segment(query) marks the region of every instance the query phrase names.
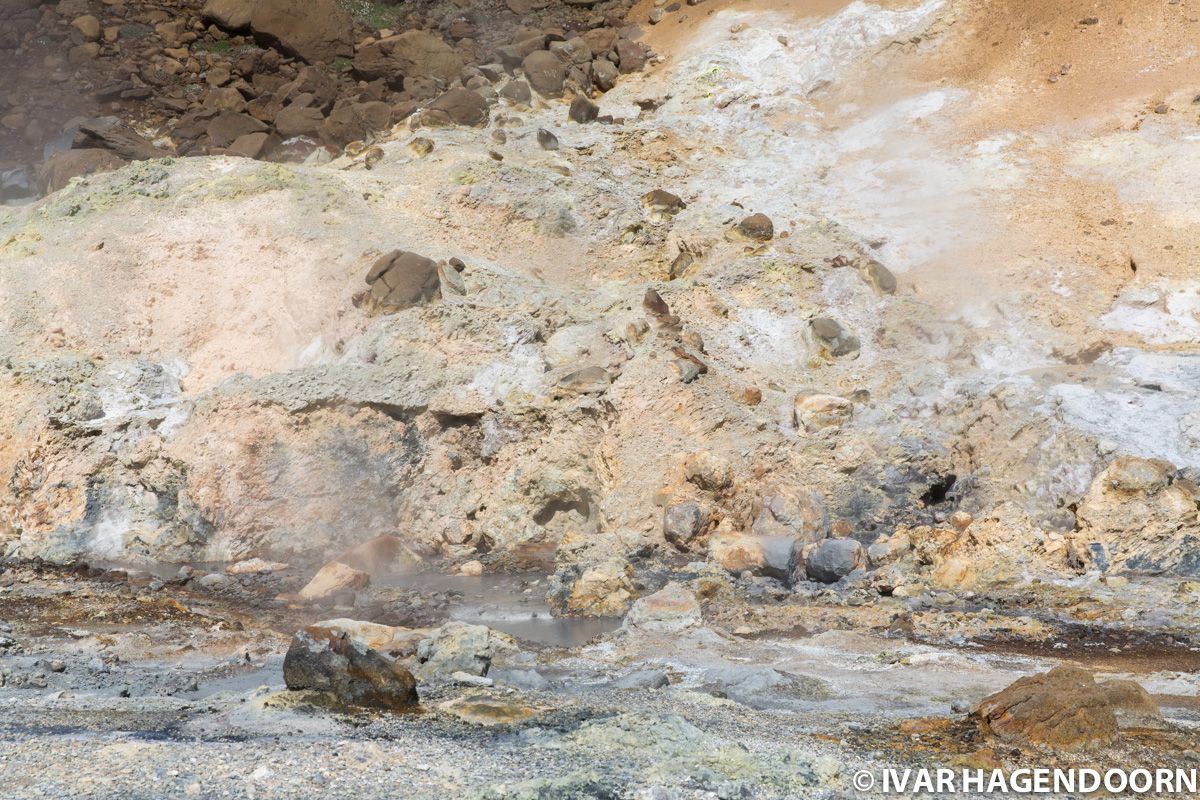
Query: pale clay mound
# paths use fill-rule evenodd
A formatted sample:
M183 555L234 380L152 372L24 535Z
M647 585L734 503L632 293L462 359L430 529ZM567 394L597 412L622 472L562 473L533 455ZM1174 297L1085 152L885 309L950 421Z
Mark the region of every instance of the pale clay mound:
M626 76L600 103L625 125L568 125L561 102L508 111L504 146L475 130L393 131L373 171L346 160L308 169L221 158L142 163L78 182L26 209L0 209L6 435L0 452L7 553L61 560L89 554L120 560L210 560L302 554L316 559L377 534L399 533L421 558L475 559L507 567L546 565L565 534L584 533L617 559L670 553L661 529L664 505L697 500L712 531L750 532L766 499L805 487L819 495L835 533L869 542L901 525L936 524L957 508L978 522L931 565L933 581L953 586L1110 566L1194 576L1200 568L1192 467L1200 454L1196 278L1196 110L1199 57L1177 44L1197 25L1179 5L1079 3L1078 17L964 2L773 4L712 1L647 29L645 40L663 59L645 75ZM425 306L371 317L353 303L373 258L394 248L466 262L465 287ZM1154 522L1144 542L1127 540L1118 512L1130 499L1092 482L1117 455L1167 460L1167 489L1128 488ZM805 430L793 407L805 390L849 399L853 416L832 429ZM825 358L809 327L812 317L832 317L860 342L855 354ZM777 236L765 248L726 238L728 228L752 211L769 215ZM577 395L555 389L566 374L600 366L616 377L603 393ZM688 203L674 219L654 219L638 198L661 187ZM874 258L899 277L896 294L879 293L854 266ZM646 287L657 288L682 328L661 327L641 308ZM673 347L704 360L708 373L683 384ZM435 140L433 153L418 159L404 145L417 133ZM681 247L698 256L681 278L666 279ZM537 128L556 130L562 149L539 149ZM697 478L696 462L730 480ZM926 493L957 478L948 499ZM761 405L744 403L747 386L762 391ZM659 98L658 110L638 112L642 98Z

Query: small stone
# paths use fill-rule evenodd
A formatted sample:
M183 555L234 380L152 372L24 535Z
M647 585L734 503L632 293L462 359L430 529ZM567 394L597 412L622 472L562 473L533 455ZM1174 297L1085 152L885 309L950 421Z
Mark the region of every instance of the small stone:
M641 204L653 221L661 221L673 217L688 206L679 196L661 189L655 189L642 196Z
M612 374L602 367L591 366L570 373L559 380L556 387L559 393L576 395L601 394L607 391L613 379Z
M553 133L545 129L539 129L537 132L537 141L541 148L547 150L559 150L559 140Z
M427 302L440 296L440 284L437 262L409 251L394 250L377 259L367 274L366 281L370 288L370 303L375 310L397 311Z
M407 147L410 153L419 158L428 155L434 148L434 142L430 139L426 137L417 137L408 142Z
M757 213L743 219L737 226L737 231L747 239L763 242L770 241L774 236L774 226L769 217L761 213Z
M467 562L460 566L459 573L462 575L475 577L483 575L483 563L477 560L473 560Z
M592 122L596 120L599 114L599 107L587 98L580 95L574 98L571 103L569 109L568 116L570 120L580 124L584 124Z
M860 343L858 338L842 327L837 321L827 317L818 317L810 320L810 331L819 355L824 358L837 358L857 353L860 348Z

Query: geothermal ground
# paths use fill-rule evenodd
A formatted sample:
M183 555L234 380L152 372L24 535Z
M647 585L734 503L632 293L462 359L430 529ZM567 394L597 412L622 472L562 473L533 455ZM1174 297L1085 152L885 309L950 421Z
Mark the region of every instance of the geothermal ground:
M295 0L15 1L0 10L0 165L0 719L0 797L835 798L883 796L855 781L859 770L946 768L1012 775L1023 767L1200 771L1200 11L1188 0L793 0L607 3L464 0L294 9ZM1146 796L1198 796L1162 784Z

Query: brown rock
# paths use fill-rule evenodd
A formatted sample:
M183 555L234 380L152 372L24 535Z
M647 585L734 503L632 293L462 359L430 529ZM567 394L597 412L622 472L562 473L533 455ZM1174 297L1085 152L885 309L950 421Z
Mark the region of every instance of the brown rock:
M417 305L440 296L440 286L436 262L412 252L395 250L379 258L369 271L366 280L370 288L371 305L375 310L394 311Z
M723 533L710 536L708 548L708 561L734 574L739 574L747 571L753 574L787 580L791 578L799 553L799 547L795 539L785 536L764 536L736 533Z
M526 78L533 89L544 96L549 97L558 97L562 95L566 71L563 62L556 56L548 51L541 50L529 54L524 60L522 65Z
M375 133L387 129L391 123L392 109L388 104L380 101L357 103L346 101L338 101L320 128L323 140L341 148L352 141L366 139Z
M757 213L743 219L737 226L738 232L746 238L757 241L770 241L774 236L774 229L772 221L765 214Z
M255 132L238 137L228 148L230 154L247 158L255 159L261 156L270 138L270 134L263 132Z
M274 121L274 125L280 136L286 139L297 136L318 136L324 122L324 116L318 108L302 107L292 105L283 109L276 114Z
M1046 673L1022 678L1006 688L984 699L971 713L985 734L1007 742L1027 747L1047 747L1060 750L1082 750L1110 744L1116 739L1119 730L1117 711L1129 709L1140 715L1158 718L1157 707L1141 687L1127 681L1097 685L1090 671L1062 665Z
M321 569L299 593L301 599L312 602L329 598L341 592L363 588L370 584L370 574L338 562L330 562Z
M811 433L827 428L840 426L853 415L853 404L844 398L820 393L800 393L794 401L794 420L797 428Z
M74 140L75 146L83 148L98 147L109 150L127 160L141 160L161 158L171 156L172 152L161 149L147 140L126 124L115 119L105 118L88 120L80 124Z
M437 36L423 31L411 30L395 36L389 37L361 48L353 61L355 71L366 80L385 79L391 86L402 87L405 77L435 78L448 83L458 77L463 67L463 61L456 51Z
M338 628L317 625L305 628L294 635L284 660L283 671L286 686L291 690L309 690L326 692L347 705L395 710L408 709L418 704L415 678L409 671L391 659L363 644Z
M94 16L89 14L77 17L71 22L71 26L80 32L80 33L86 41L93 42L97 41L100 37L101 33L101 25L99 20Z
M447 125L483 126L488 120L489 112L487 103L481 95L469 89L461 88L451 90L443 94L434 101L422 117L424 124Z
M592 77L595 86L602 91L609 91L614 87L617 81L619 73L618 68L605 58L600 58L592 61Z
M74 149L59 152L44 162L38 172L39 181L44 192L48 194L64 187L72 178L115 170L124 166L126 162L109 150L94 148Z
M227 147L240 137L250 133L263 132L267 131L267 126L263 123L246 114L228 112L224 112L215 117L207 124L206 131L210 145L216 147Z
M644 68L646 59L644 48L639 44L621 37L616 44L616 51L619 63L619 72L625 74L640 71Z
M250 24L256 36L284 53L312 62L331 63L339 57L353 56L353 20L336 0L257 0L253 3Z
M582 124L588 123L596 120L599 115L599 107L587 98L581 95L577 95L572 101L569 108L568 116L571 121Z
M229 87L211 89L207 94L204 100L204 106L220 111L239 112L246 110L247 103L244 97L236 88Z
M510 80L500 89L499 95L515 103L529 104L532 98L532 94L528 83L521 80Z
M215 24L226 30L235 31L247 30L250 26L252 13L255 3L251 0L207 0L201 12L202 19Z

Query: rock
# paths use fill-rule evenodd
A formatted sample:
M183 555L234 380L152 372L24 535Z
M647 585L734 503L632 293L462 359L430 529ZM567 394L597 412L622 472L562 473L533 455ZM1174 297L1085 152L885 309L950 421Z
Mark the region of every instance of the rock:
M659 669L642 669L633 671L612 681L612 686L617 689L630 690L661 689L669 685L670 681L666 672Z
M686 586L672 581L659 591L636 600L627 612L622 628L631 631L662 632L676 632L701 623L701 609L694 592Z
M301 599L311 602L327 599L339 593L364 588L370 583L370 574L340 563L332 562L322 568L299 593Z
M897 281L893 273L881 263L873 259L867 259L860 267L860 272L866 282L879 293L886 294L894 294L897 288Z
M489 727L519 723L535 717L538 712L533 708L511 701L486 697L461 697L439 704L438 709L467 724Z
M272 140L278 142L278 138L264 132L257 132L241 136L234 140L228 148L229 154L254 159L260 158L264 154Z
M500 89L499 95L515 103L524 104L529 104L532 98L532 94L528 83L522 80L510 80Z
M860 347L860 343L857 337L847 331L836 321L827 317L818 317L812 319L809 326L812 339L819 355L824 358L836 358L857 353Z
M687 207L685 202L675 194L661 189L655 189L642 196L641 204L652 221L662 221L672 218Z
M620 37L616 44L619 72L625 74L641 71L645 67L646 56L644 48L640 44Z
M457 79L463 68L463 60L454 49L434 34L418 30L408 30L398 35L385 38L361 48L352 63L356 73L367 80L383 79L395 88L403 88L404 78L417 78L434 79L449 83Z
M526 79L533 90L547 97L558 97L562 95L566 71L563 62L550 51L540 50L531 53L523 59L522 66Z
M1085 750L1111 744L1119 734L1118 711L1130 711L1134 717L1158 719L1158 709L1144 689L1129 680L1097 685L1091 672L1076 667L1058 666L1046 673L1022 678L980 702L971 713L985 734L1005 742L1027 747L1047 747L1058 750Z
M707 516L698 503L691 501L670 504L665 508L663 518L663 531L665 539L682 550L686 550L692 542L702 531L707 523Z
M421 640L429 634L425 630L396 627L352 619L338 618L315 623L318 627L336 631L363 646L387 655L414 655Z
M762 242L770 241L774 236L774 226L769 217L761 213L756 213L741 220L735 230L743 237L750 240Z
M296 633L285 656L283 670L285 682L289 690L310 690L327 692L346 705L396 710L408 709L417 706L416 680L408 670L374 650L365 646L334 628L311 626Z
M489 671L489 676L497 685L508 686L523 690L541 691L549 688L550 682L536 670L531 668L499 667L494 666Z
M267 561L260 558L253 558L226 565L225 573L232 575L258 574L282 571L288 569L289 565L285 563Z
M424 157L434 150L434 141L426 137L416 137L409 142L406 147L415 157Z
M723 533L709 536L708 561L735 575L747 572L760 576L791 580L799 553L799 544L788 536L762 536L738 533Z
M354 56L353 20L336 0L255 0L251 13L250 25L257 38L285 53L312 63L320 61L328 64L340 57Z
M866 552L860 543L853 539L826 539L806 547L803 551L804 576L809 580L824 583L834 583L857 569L865 568L867 563Z
M727 460L713 453L706 451L700 451L689 455L686 459L684 465L684 473L686 480L704 491L715 492L721 492L731 487L734 479L732 467Z
M577 123L584 124L589 123L596 120L599 114L599 107L588 99L579 94L572 101L569 108L568 115L569 119Z
M580 66L591 63L593 56L592 51L586 40L581 37L574 37L563 41L552 41L549 46L549 50L566 63Z
M830 522L828 512L820 496L812 491L794 487L779 486L772 489L756 504L758 509L751 529L754 534L762 536L790 536L802 544L819 541L830 534Z
M519 649L512 637L492 630L484 626L453 621L440 626L427 638L421 641L417 649L417 658L420 663L416 673L422 680L445 679L456 671L476 676L486 676L494 658L515 653Z
M216 147L228 147L239 138L248 134L263 132L267 132L267 126L262 122L244 113L225 112L216 116L209 121L206 128L206 132L210 145Z
M396 249L378 258L367 274L366 281L370 288L370 298L373 309L385 311L397 311L427 302L441 296L436 262L414 253Z
M609 538L570 531L563 536L555 555L555 572L550 578L547 599L556 614L598 617L614 617L623 615L637 596L632 580L632 567L620 554L619 544Z
M73 178L106 172L122 168L126 162L114 153L106 149L92 148L66 150L56 153L44 162L38 170L38 180L44 193L52 193L64 187Z
M559 140L553 133L545 129L539 129L537 132L537 140L540 147L546 150L559 150Z
M616 84L619 74L619 70L607 58L598 58L592 62L592 77L594 85L602 91L606 92L612 89Z
M482 575L484 570L484 565L479 560L471 560L461 565L459 569L459 574L471 577L477 577Z
M201 11L201 18L226 30L233 31L241 31L249 29L253 10L255 3L251 0L207 0Z
M471 686L481 688L486 688L494 685L494 681L490 678L471 674L459 671L450 674L449 678L451 682L460 685Z
M210 89L204 100L204 107L221 111L238 112L246 110L247 106L246 100L236 88L229 87Z
M557 393L564 395L577 395L600 394L606 392L613 380L613 375L603 368L596 366L591 366L569 373L559 380L556 386Z
M94 16L89 14L77 17L71 22L71 26L80 32L84 39L91 42L95 42L100 38L101 32L101 25L99 20Z
M794 404L794 421L798 429L811 433L825 429L840 426L850 419L853 413L853 404L844 398L823 394L802 392L796 398Z
M899 530L890 535L880 535L867 549L867 553L871 566L878 567L898 560L912 550L911 539L907 531Z
M125 123L111 117L86 120L80 123L74 138L74 146L78 148L101 148L109 150L125 160L142 160L162 158L172 156L172 152L160 148L147 140Z
M391 125L392 111L391 106L382 101L354 102L339 99L321 126L320 133L323 140L337 147L343 147L352 141L368 139L377 132L385 130Z
M220 590L230 584L230 580L228 576L218 573L212 573L204 575L197 579L196 584L205 589L212 591Z
M1078 530L1074 536L1080 547L1091 553L1093 563L1102 571L1157 575L1170 574L1182 577L1200 577L1200 517L1197 512L1197 499L1200 495L1189 481L1175 479L1175 467L1162 461L1132 457L1118 457L1094 479L1076 512Z
M458 125L479 127L487 123L489 116L488 104L480 94L468 89L461 88L450 90L437 98L422 116L423 124Z
M299 136L317 136L320 132L325 119L319 108L299 107L293 105L285 108L278 112L274 119L274 125L280 136L287 138Z

